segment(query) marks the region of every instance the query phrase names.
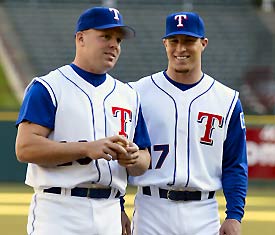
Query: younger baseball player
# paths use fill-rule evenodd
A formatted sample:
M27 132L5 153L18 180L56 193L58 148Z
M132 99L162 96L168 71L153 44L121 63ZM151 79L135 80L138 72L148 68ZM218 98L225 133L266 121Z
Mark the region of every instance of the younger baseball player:
M241 220L244 214L244 210L247 187L247 161L244 116L238 92L227 87L205 73L201 69L201 57L208 44L208 40L205 36L203 19L198 14L191 12L179 12L168 15L166 21L166 32L163 38L163 44L166 50L168 61L168 66L165 70L143 78L130 85L140 93L142 111L148 130L151 142L151 163L149 169L144 175L130 178L131 183L138 186L138 192L135 198L135 206L132 224L132 235L141 235L241 235ZM215 193L222 188L226 201L226 219L221 226Z
M27 230L29 235L122 235L120 202L119 197L125 193L128 175L141 175L148 169L150 158L147 147L151 145L141 112L139 97L135 91L128 86L110 76L107 72L115 66L120 54L122 40L134 36L134 30L123 23L122 16L116 8L94 7L83 12L77 22L75 35L76 53L74 61L70 64L61 67L44 76L34 78L27 88L17 122L18 128L16 143L16 153L19 161L28 163L26 179L26 184L34 188L34 192L29 211Z

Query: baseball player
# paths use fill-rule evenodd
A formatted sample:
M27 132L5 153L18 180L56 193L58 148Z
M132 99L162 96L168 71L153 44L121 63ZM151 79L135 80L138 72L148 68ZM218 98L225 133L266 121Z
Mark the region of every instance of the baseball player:
M27 230L29 235L122 235L120 200L119 197L125 194L128 175L140 175L149 168L150 158L147 148L150 142L145 124L141 113L139 97L133 89L110 76L107 72L115 66L121 51L121 43L123 39L134 37L135 31L123 23L122 16L116 8L94 7L83 12L78 19L75 36L76 53L74 61L70 64L58 68L44 76L34 78L27 88L17 122L18 128L16 143L16 153L19 161L28 163L25 183L33 187L35 192L32 199L29 211Z
M149 169L144 175L136 177L130 177L130 182L138 187L132 224L132 235L141 235L240 235L240 223L243 216L247 186L247 161L244 116L238 92L227 87L201 71L201 56L209 41L205 36L203 19L197 14L192 12L179 12L168 15L166 19L166 33L163 38L163 42L168 58L168 66L165 70L143 78L136 82L129 84L140 93L142 111L148 130L151 142L151 163ZM215 192L223 188L226 201L226 219L221 226Z

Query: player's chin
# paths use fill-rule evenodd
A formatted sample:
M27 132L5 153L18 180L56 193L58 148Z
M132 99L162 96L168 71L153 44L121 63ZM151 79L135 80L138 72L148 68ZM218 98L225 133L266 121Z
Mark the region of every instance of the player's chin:
M185 74L189 72L191 70L188 68L176 68L175 71L177 73Z
M111 70L115 65L116 63L116 61L106 61L105 64L104 64L107 71Z

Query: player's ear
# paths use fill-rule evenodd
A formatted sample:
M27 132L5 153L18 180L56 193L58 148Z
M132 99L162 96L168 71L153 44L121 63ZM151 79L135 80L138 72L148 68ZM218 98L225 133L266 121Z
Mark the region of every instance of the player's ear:
M202 51L204 51L204 50L208 44L208 38L202 38L201 41L202 47Z
M163 44L166 49L167 46L167 40L166 39L162 39Z
M84 41L84 33L81 31L80 31L76 33L76 43L82 45L83 45Z

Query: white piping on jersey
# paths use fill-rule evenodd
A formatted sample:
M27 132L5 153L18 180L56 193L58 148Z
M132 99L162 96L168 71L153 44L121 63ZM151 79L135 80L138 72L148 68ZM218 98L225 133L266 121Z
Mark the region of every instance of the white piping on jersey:
M46 90L48 90L48 91L54 106L57 108L57 100L54 92L53 89L49 83L42 78L40 77L36 78L36 81L38 81L44 85L44 86L50 88Z
M225 119L225 123L227 123L227 121L229 114L230 111L234 102L236 95L237 97L237 93L235 90L234 95L234 96L232 100L229 108Z

